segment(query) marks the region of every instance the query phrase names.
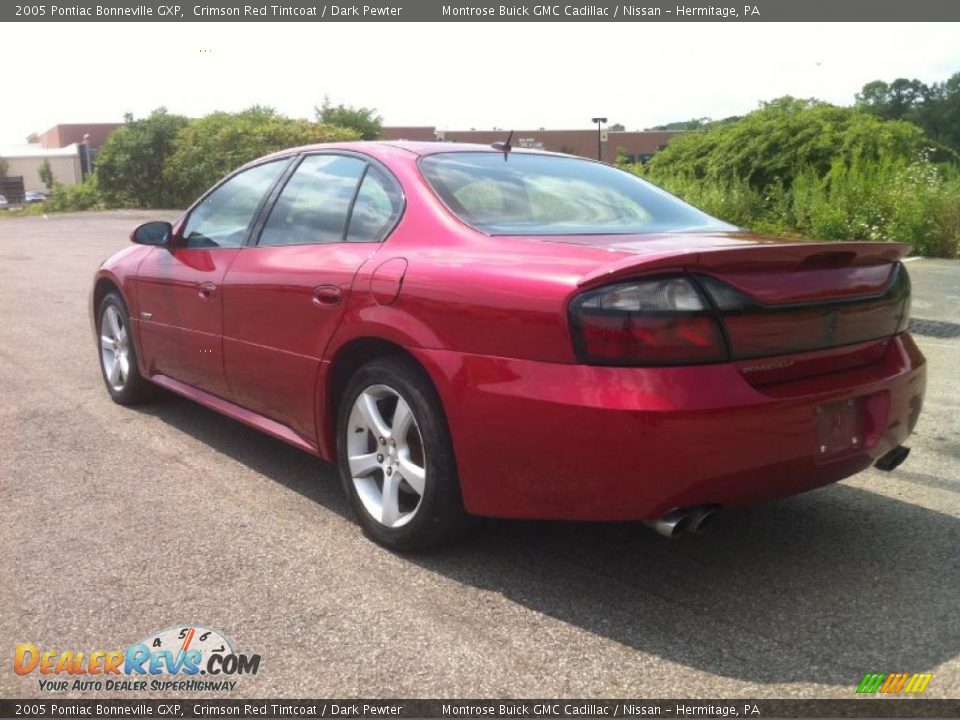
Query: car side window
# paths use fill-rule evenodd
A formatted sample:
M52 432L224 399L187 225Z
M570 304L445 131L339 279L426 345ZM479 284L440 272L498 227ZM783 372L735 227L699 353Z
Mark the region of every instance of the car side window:
M263 229L258 244L262 246L294 245L343 242L348 214L366 165L363 161L353 157L334 155L313 155L305 158L290 178L277 200Z
M192 212L182 232L187 247L198 248L237 247L243 244L248 229L263 198L283 172L290 160L284 159L261 164L242 172L229 179L204 198Z
M351 213L347 238L347 242L381 242L392 228L402 208L402 196L396 184L377 168L370 166L365 174Z

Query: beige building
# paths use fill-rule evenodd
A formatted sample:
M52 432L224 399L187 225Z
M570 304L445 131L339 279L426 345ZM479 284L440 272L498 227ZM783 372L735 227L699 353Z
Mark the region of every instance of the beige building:
M0 147L0 155L7 163L6 177L23 177L24 191L35 190L43 191L47 189L39 177L39 171L45 160L49 163L55 181L68 186L82 182L81 160L78 145L74 144L61 148L44 148L40 143L23 145Z

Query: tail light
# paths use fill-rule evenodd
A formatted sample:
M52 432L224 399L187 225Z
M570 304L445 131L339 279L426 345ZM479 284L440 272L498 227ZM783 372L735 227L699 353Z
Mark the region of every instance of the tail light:
M683 276L622 283L588 291L574 298L569 309L576 351L580 361L591 364L622 365L679 365L718 362L726 359L725 343L716 317L692 282Z
M893 266L886 286L879 294L832 300L775 305L759 303L714 277L698 276L699 283L712 300L722 318L731 358L737 360L819 350L886 338L906 330L909 322L910 284L906 268L900 263Z
M587 291L575 297L568 307L577 359L587 364L652 366L700 364L806 352L882 339L905 331L909 324L910 284L906 269L898 262L892 269L885 289L875 295L781 304L763 304L715 277L706 275L661 277L620 283Z
M904 296L897 328L897 333L906 332L909 327L911 308L911 285L909 277L905 267L901 264L899 267L899 274L898 278L901 283L901 291Z

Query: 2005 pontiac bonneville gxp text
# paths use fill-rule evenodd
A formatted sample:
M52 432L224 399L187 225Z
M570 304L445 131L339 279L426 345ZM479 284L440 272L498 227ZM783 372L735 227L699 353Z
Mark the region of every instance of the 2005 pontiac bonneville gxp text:
M702 529L715 510L786 496L837 481L875 464L890 470L907 456L902 444L918 421L925 385L925 360L907 332L910 290L902 243L816 243L759 236L718 221L627 172L587 159L494 146L371 142L311 146L279 152L246 165L215 186L175 223L146 222L131 233L135 245L107 260L97 272L91 304L103 377L118 404L141 402L160 385L339 465L345 489L367 534L391 548L416 549L449 540L468 527L471 516L590 520L645 520L665 535Z

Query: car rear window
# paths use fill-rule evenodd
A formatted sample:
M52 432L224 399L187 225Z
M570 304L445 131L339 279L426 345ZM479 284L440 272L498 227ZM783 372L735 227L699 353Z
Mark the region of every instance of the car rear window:
M630 173L599 163L577 158L538 154L467 151L438 153L423 157L420 162L421 171L429 184L445 204L467 224L486 233L496 235L531 235L623 234L693 230L730 230L735 228L702 212Z

